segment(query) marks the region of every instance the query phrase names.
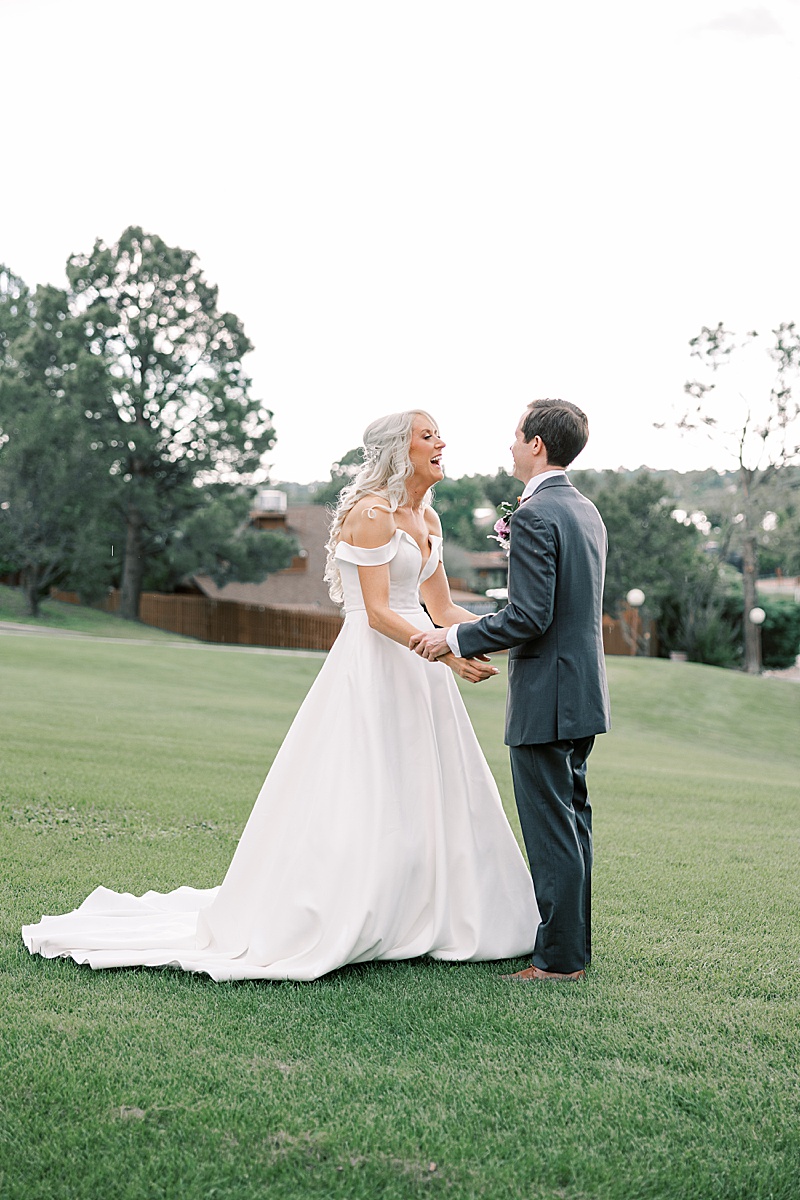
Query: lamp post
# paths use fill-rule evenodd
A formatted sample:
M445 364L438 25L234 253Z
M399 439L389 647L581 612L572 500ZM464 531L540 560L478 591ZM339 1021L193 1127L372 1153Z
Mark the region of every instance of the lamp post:
M638 643L640 624L640 615L639 611L645 600L645 594L640 588L634 588L629 590L626 596L626 601L628 605L633 611L632 618L630 622L630 626L632 635L632 645L631 652L632 656L638 655Z
M748 672L753 673L760 674L762 667L761 626L764 622L767 614L763 608L757 606L750 609L748 616L748 621L754 626L755 642L755 648L754 661L748 665Z

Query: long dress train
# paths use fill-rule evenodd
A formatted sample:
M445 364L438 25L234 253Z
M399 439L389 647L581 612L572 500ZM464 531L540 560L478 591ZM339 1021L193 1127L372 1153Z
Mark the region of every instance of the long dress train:
M223 980L247 978L312 980L349 963L428 956L450 960L486 960L517 957L532 951L539 919L531 878L504 813L497 788L475 736L451 671L440 663L430 663L370 628L358 579L358 565L390 564L390 606L420 630L432 626L419 601L419 586L441 562L441 538L431 538L431 555L423 565L415 539L399 529L387 545L369 551L340 543L336 551L345 592L344 626L289 730L256 801L222 885L205 891L185 886L166 894L149 891L140 898L99 887L72 913L43 918L21 931L29 951L49 957L65 956L97 968L170 965Z

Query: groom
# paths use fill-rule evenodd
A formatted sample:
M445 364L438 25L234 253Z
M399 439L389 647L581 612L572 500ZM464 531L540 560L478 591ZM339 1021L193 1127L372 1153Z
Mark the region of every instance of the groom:
M533 401L520 419L512 448L516 478L526 484L518 507L511 517L507 607L480 620L414 635L410 647L431 660L449 651L467 658L509 649L505 743L509 744L515 795L541 917L531 967L506 978L520 982L582 979L591 957L591 919L592 818L586 782L587 761L596 735L609 729L609 707L602 639L602 599L607 543L606 531L597 509L567 480L566 469L588 441L588 421L583 412L572 403L549 399Z

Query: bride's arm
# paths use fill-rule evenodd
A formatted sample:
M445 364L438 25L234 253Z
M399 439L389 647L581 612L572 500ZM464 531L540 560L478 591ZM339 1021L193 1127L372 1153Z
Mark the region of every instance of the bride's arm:
M358 567L359 578L370 627L378 632L407 647L410 638L420 630L389 607L390 589L390 579L389 564L378 566Z
M436 625L445 628L458 623L478 620L477 616L453 602L447 577L441 561L435 572L419 589L428 613ZM432 508L428 508L425 513L430 533L441 537L441 523L439 517Z
M408 646L410 637L419 630L389 607L390 591L390 572L389 563L372 566L358 566L359 580L370 627L404 646ZM376 505L386 502L378 497L368 497L358 502L348 515L342 528L342 538L355 547L366 549L377 549L386 545L391 541L396 531L396 525L392 514Z
M445 628L458 623L479 620L476 615L453 602L450 592L449 583L442 563L440 563L433 575L420 587L420 593L424 601L427 611L436 625Z
M373 566L358 566L360 584L370 627L405 647L409 646L410 638L420 631L389 607L390 591L389 563ZM348 544L365 549L375 549L388 545L397 529L391 513L373 507L374 499L359 502L347 517L341 533ZM496 673L495 668L488 666L486 661L462 659L448 653L437 660L447 665L457 674L469 682L478 683Z
M420 589L427 610L435 624L445 627L467 621L476 621L478 617L452 602L449 586L443 566L440 562L433 576ZM457 674L469 682L480 682L498 673L497 669L490 665L487 657L482 655L471 659L455 656L450 651L435 660L446 664ZM416 629L415 636L420 633Z
M408 648L411 637L419 632L418 628L412 625L389 607L390 582L388 565L358 568L360 582L370 627ZM450 652L436 660L446 665L468 682L478 683L496 674L496 669L488 664L488 660L458 658Z

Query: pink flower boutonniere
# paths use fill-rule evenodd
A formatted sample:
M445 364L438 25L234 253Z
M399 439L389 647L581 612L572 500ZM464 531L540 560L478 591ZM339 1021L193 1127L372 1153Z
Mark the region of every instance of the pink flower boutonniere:
M508 556L510 549L510 518L519 506L521 498L518 497L515 505L503 501L499 507L501 515L494 525L494 533L486 536L491 540L495 540Z

